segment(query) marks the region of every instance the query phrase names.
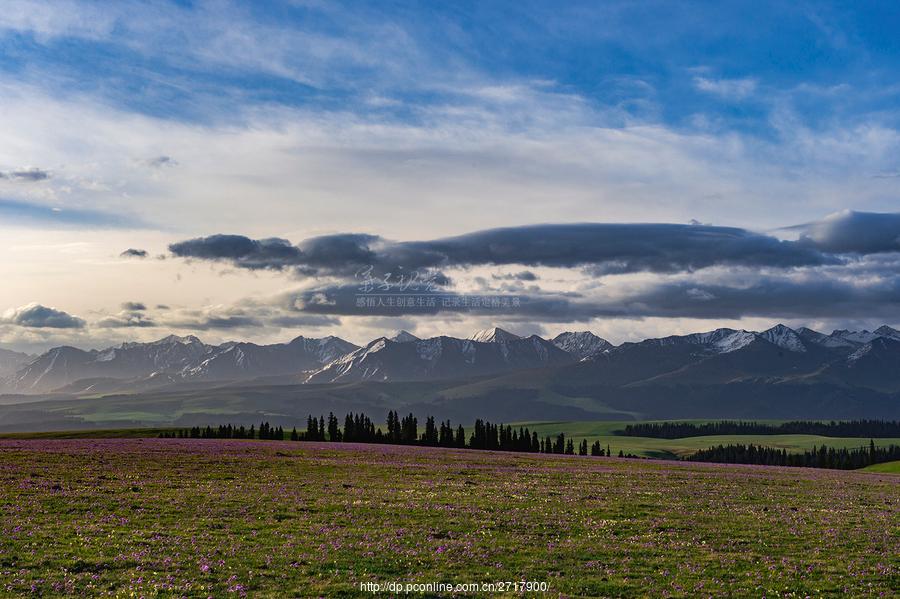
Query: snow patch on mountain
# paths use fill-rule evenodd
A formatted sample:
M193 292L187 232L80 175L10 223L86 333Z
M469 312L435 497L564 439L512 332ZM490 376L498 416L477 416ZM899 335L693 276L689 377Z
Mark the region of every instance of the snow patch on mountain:
M402 330L389 339L395 342L403 343L419 341L422 339L404 330Z
M581 359L610 349L614 346L606 340L596 335L589 331L582 331L578 332L565 332L558 335L552 340L553 344L563 350Z
M497 327L477 331L469 339L473 341L485 343L502 343L522 339L521 337Z
M759 334L760 337L777 346L792 352L806 352L807 350L800 336L793 330L783 324L779 324Z

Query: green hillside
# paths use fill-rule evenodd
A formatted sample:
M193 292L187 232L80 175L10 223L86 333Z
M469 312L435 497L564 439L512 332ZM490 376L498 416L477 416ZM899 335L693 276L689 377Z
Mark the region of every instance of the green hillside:
M871 465L863 469L864 471L873 472L893 474L900 474L900 461L893 461L884 463Z
M724 435L691 437L676 439L666 439L643 437L630 437L614 434L623 427L624 422L596 421L584 422L541 422L521 423L542 436L554 436L561 433L573 438L576 444L583 439L587 439L591 443L596 440L600 441L604 448L608 445L615 456L619 451L645 457L666 458L675 458L689 455L697 450L719 445L738 444L752 444L785 449L789 452L799 452L823 445L836 448L854 448L868 445L871 439L858 437L828 437L816 435L793 434L787 435ZM900 445L900 439L896 438L874 439L877 446ZM686 422L702 423L709 420L691 420Z

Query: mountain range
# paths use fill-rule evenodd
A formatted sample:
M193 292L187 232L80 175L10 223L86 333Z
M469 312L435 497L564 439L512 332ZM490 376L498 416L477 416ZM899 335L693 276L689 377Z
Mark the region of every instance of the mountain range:
M299 337L287 343L267 345L239 342L210 345L193 336L170 336L151 343L128 343L97 351L60 346L36 357L0 350L0 397L0 406L26 404L37 410L41 402L63 401L70 413L77 401L128 395L132 404L144 397L191 397L202 404L212 388L222 397L237 397L242 409L254 414L273 397L303 397L309 406L345 405L412 408L463 418L494 410L494 418L573 419L728 417L780 418L900 417L900 331L884 325L873 331L836 330L829 334L779 325L760 332L728 329L613 344L589 332L565 332L549 340L536 335L522 337L496 327L478 332L465 339L443 336L422 339L405 331L358 346L334 336L320 339ZM288 403L273 415L306 408Z

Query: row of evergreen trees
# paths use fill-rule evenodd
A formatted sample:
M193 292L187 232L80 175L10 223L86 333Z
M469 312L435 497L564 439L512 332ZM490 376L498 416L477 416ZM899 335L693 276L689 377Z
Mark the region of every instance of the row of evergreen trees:
M574 441L561 433L554 438L549 436L543 438L526 427L515 428L511 425L495 424L480 419L476 420L471 434L467 439L464 427L459 425L454 428L450 420L437 423L431 415L426 418L424 432L419 436L417 418L411 413L402 417L396 411L389 411L387 419L387 431L377 428L367 415L350 413L345 416L342 428L338 418L331 412L327 418L308 415L306 431L292 430L289 438L293 441L322 441L419 445L441 447L556 454L606 456L612 455L609 445L604 449L597 440L589 448L587 440L582 440L576 450ZM251 439L285 440L285 433L282 427L273 427L267 422L262 422L257 430L252 424L247 430L244 426L221 425L216 428L209 426L202 428L198 426L173 432L160 433L159 437L172 438ZM619 457L625 457L620 450Z
M787 434L804 434L837 437L853 437L886 438L900 437L900 421L892 421L865 419L863 420L822 422L818 421L792 421L779 424L761 423L749 421L724 421L704 423L671 422L628 424L620 433L625 436L645 437L671 439L698 436L718 435Z
M253 424L248 429L243 426L221 425L215 428L208 426L204 428L197 426L172 432L163 432L159 434L159 438L193 438L216 439L249 439L284 440L284 432L282 427L272 427L267 421L260 424L258 431Z
M609 445L604 449L598 440L589 446L587 440L582 440L576 448L573 440L562 434L542 438L527 428L476 420L471 434L467 439L465 429L461 425L454 428L450 420L437 423L433 417L427 417L424 432L419 436L417 418L411 413L402 417L394 411L388 413L386 433L365 415L349 413L345 416L342 428L338 418L331 412L327 418L308 416L306 430L299 432L294 427L289 438L293 441L322 441L419 445L440 447L575 455L612 456ZM685 459L692 461L846 469L854 469L889 461L900 460L900 446L877 447L871 439L869 446L849 449L822 446L802 453L789 453L785 450L762 446L737 444L721 445L698 451ZM202 428L198 426L173 432L160 433L160 437L176 438L285 440L285 432L281 426L274 427L263 421L258 428L228 425ZM618 457L633 457L620 451Z
M869 446L848 449L823 446L800 453L789 453L785 450L761 446L736 444L730 445L722 445L699 451L686 458L690 461L807 467L835 469L856 469L879 463L900 460L900 446L892 445L885 447L876 447L872 439Z

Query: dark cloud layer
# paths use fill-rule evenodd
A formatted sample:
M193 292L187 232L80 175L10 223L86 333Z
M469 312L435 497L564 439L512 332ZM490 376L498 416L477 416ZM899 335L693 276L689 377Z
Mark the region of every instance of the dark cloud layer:
M648 285L632 292L613 297L544 291L532 289L522 293L464 294L440 291L413 295L434 300L423 305L408 305L410 295L362 293L358 285L340 285L308 290L286 295L286 305L301 313L353 316L374 316L435 315L441 313L455 313L492 316L499 320L528 320L548 322L586 321L595 318L701 318L737 319L744 317L809 318L882 318L895 319L900 301L900 280L887 278L867 285L857 285L848 282L823 278L805 278L797 280L785 276L759 277L747 285L738 286L717 282L671 281Z
M216 234L208 237L193 239L172 244L168 247L174 255L179 257L230 262L239 267L250 269L280 269L301 264L301 251L287 240L275 238L255 240L239 235Z
M57 309L34 303L9 311L0 318L0 323L30 328L75 329L84 328L86 324L85 320Z
M797 240L784 240L742 229L707 225L647 224L583 224L539 225L486 230L450 238L411 242L392 242L373 235L347 234L312 238L295 245L283 239L254 240L240 235L216 235L173 244L170 248L176 257L224 261L243 268L288 270L295 274L322 274L338 277L335 284L286 295L285 308L298 314L376 316L411 316L455 312L548 322L578 321L599 318L687 317L694 318L788 317L859 318L895 316L900 302L900 214L842 212L816 222L790 228L800 232ZM544 290L538 277L529 270L493 276L501 288L495 289L481 276L484 295L466 296L448 290L450 282L439 269L481 265L578 268L595 275L647 272L658 274L657 280L619 289L614 281L580 294ZM383 274L425 270L438 274L438 285L416 293L435 300L412 305L399 302L396 286L387 293L393 303L371 302L371 289L362 292L358 273ZM506 299L500 306L484 304L484 299L503 292L520 293L513 308ZM688 279L678 273L694 273Z
M29 169L24 169L7 172L0 172L0 179L9 179L30 182L37 182L49 179L51 176L49 172L45 170L37 168L31 168Z
M886 279L866 285L858 285L844 281L821 278L794 280L784 277L763 277L745 286L733 286L715 283L699 284L689 282L663 283L609 305L597 305L597 316L612 317L650 317L736 318L745 317L810 318L866 318L875 317L896 319L900 298L900 279Z
M572 267L587 266L597 274L625 273L645 271L663 273L690 271L716 265L788 267L819 265L830 261L817 251L799 247L793 243L735 228L698 225L661 224L586 224L541 225L488 230L440 240L401 244L402 254L434 257L435 261L456 265L497 264L522 264L528 266Z
M374 235L344 234L313 238L295 245L284 239L255 240L239 235L216 235L170 244L170 251L178 257L225 261L247 269L293 269L302 274L324 274L346 276L368 265L374 266L377 273L482 265L513 265L561 267L587 267L595 274L642 272L670 273L696 270L716 265L785 268L836 263L837 259L806 243L786 241L736 228L701 225L584 223L580 224L540 225L486 230L455 237L416 242L390 242Z
M148 257L148 253L146 250L133 248L129 248L122 252L119 256L126 258L137 258L142 259Z
M870 254L900 251L900 213L870 213L850 211L843 211L821 220L794 227L802 232L800 243L824 252L839 253Z

